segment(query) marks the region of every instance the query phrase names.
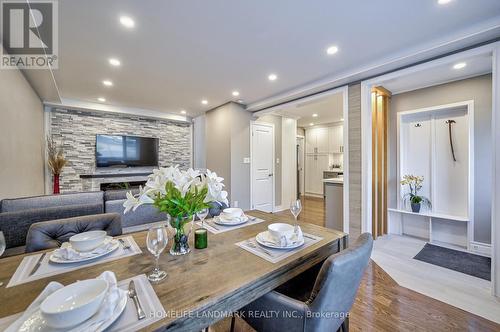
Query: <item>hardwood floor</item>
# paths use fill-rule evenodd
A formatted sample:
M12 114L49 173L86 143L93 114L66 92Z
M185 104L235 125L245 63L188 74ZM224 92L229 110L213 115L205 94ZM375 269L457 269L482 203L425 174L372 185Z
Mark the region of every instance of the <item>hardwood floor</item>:
M350 331L500 331L500 325L442 302L400 286L383 270L371 260L361 282L357 297L351 311L350 322ZM299 219L303 221L324 226L324 214L323 199L307 198L303 200L303 210ZM230 330L230 320L226 319L209 328L214 332L225 332ZM244 332L250 332L254 330L243 321L237 318L235 327L235 331ZM286 214L291 212L285 211L278 214Z

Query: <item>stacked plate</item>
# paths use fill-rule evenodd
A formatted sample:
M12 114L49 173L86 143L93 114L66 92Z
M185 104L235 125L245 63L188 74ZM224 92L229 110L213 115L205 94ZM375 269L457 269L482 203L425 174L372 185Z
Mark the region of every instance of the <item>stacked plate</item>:
M224 209L222 213L218 216L214 218L214 222L217 224L225 226L232 226L239 225L245 223L249 220L248 216L245 215L242 209L238 208L226 208L228 209Z
M69 239L69 242L63 243L60 249L56 249L48 259L52 262L62 264L83 262L104 256L116 250L119 246L119 241L107 235L106 231L90 231L88 232L80 233L73 236Z
M299 247L303 245L305 241L300 227L295 228L295 227L289 224L283 223L273 223L268 226L268 230L260 233L256 236L256 240L259 244L270 248L277 249L293 249Z
M22 323L18 331L26 332L31 331L43 332L48 331L56 332L63 331L81 332L90 330L95 331L103 331L117 320L126 308L128 298L126 291L117 289L116 284L112 290L109 284L106 280L100 279L88 279L90 280L79 281L57 290L48 296L41 302L40 306L34 309L32 314Z

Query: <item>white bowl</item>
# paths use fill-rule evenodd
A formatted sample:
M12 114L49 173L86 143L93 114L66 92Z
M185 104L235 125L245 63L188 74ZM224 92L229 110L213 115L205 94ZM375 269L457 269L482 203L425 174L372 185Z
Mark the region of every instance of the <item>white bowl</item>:
M243 214L243 210L240 208L227 208L223 210L224 217L225 216L231 218L237 218L242 216Z
M108 282L101 279L88 279L90 280L79 281L69 285L56 291L50 295L41 303L40 308L41 315L45 319L48 326L55 328L67 328L75 326L83 322L93 316L99 309L105 297L108 287Z
M278 241L283 237L284 237L288 239L294 234L295 227L291 225L286 223L275 223L268 225L268 231L271 236L276 240Z
M86 252L91 251L96 248L100 246L104 241L107 235L106 231L87 231L89 232L80 233L73 236L68 239L73 249L80 252Z

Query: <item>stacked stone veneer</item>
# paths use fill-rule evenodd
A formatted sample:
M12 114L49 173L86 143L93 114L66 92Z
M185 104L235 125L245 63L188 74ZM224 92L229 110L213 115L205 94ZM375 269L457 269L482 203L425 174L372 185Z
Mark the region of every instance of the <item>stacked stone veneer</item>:
M159 165L166 166L177 164L184 168L190 167L191 158L191 131L190 124L168 120L150 118L124 114L81 111L57 109L53 109L50 113L50 131L54 140L59 143L63 143L64 153L68 161L61 175L61 192L81 191L86 189L80 176L82 174L93 174L101 172L95 165L95 147L97 134L138 136L159 138ZM118 181L118 178L113 178L113 182ZM137 171L131 168L130 172Z

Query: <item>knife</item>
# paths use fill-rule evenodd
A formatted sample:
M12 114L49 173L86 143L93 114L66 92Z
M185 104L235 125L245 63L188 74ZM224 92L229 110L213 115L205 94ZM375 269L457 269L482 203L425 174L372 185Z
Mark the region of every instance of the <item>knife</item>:
M46 255L46 252L42 254L38 260L36 264L30 272L29 275L29 277L33 275L39 268L41 265L41 263Z
M137 312L138 319L141 320L145 318L146 318L146 314L145 314L141 304L137 296L134 280L131 280L129 284L128 292L128 296L132 299L133 299Z

